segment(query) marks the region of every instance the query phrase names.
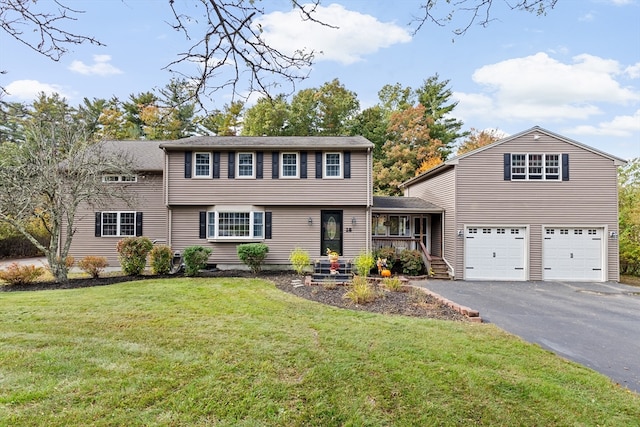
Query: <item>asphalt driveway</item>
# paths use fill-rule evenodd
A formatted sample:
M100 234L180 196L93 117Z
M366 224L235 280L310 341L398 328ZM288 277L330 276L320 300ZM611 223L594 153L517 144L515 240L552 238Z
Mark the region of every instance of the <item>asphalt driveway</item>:
M610 282L604 283L560 282L535 282L451 281L429 280L413 282L457 303L479 311L484 322L489 322L530 342L535 343L560 355L604 374L620 385L640 393L640 288Z

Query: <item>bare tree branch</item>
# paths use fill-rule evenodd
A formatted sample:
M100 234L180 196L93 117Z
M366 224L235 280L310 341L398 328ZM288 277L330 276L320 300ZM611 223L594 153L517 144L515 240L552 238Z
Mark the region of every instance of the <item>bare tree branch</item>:
M424 5L420 6L423 13L412 21L415 26L414 34L421 30L424 24L429 22L437 25L443 27L453 23L457 15L461 14L465 15L462 26L456 28L452 31L457 37L465 34L470 29L472 25L477 24L483 27L487 27L494 18L491 18L494 4L494 0L452 0L448 1L438 0L426 0ZM544 15L557 4L558 0L502 0L510 10L517 10ZM436 6L442 6L445 2L448 7L447 9L436 12Z

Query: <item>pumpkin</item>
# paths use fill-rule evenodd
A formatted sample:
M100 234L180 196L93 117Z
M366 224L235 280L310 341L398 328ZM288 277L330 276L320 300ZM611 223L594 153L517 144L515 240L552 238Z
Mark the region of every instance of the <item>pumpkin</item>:
M381 272L381 276L384 277L391 277L391 271L388 269L383 269Z

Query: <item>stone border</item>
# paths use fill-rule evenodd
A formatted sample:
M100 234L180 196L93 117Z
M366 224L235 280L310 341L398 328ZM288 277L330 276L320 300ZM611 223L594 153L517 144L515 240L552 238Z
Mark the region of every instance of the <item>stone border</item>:
M469 321L478 323L482 323L483 321L480 315L479 311L470 308L459 304L452 301L424 287L413 285L408 285L415 289L418 289L437 299L437 300L463 315L468 318Z

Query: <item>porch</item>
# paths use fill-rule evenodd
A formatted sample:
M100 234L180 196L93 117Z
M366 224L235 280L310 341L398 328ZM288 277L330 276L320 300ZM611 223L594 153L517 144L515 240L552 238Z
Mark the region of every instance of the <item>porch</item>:
M386 247L394 248L398 253L405 249L416 250L420 252L427 271L432 271L437 278L450 279L448 265L442 257L443 251L443 209L437 206L418 198L408 197L374 196L374 203L371 216L372 246L373 251Z

